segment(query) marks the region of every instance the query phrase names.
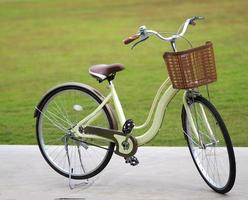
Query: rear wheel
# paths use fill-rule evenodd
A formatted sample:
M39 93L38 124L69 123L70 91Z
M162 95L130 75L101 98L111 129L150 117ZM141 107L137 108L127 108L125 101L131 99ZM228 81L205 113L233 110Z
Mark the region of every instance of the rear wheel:
M197 130L198 131L194 132L184 107L182 109L182 122L184 133L191 155L198 170L200 174L207 184L215 191L219 193L225 193L231 190L233 186L235 181L236 171L235 158L232 143L225 125L220 115L215 108L209 101L204 98L200 96L195 96L197 97L188 98L188 103L193 120L193 124L194 123Z
M67 86L62 86L55 89L47 94L38 108L36 126L37 139L40 150L45 159L52 168L65 177L70 177L74 179L86 179L94 176L104 169L110 160L114 150L115 144L107 141L87 139L83 141L70 136L70 129L76 125L81 120L95 110L102 100L98 94L90 89L82 86L72 85L65 85ZM115 122L108 108L105 106L100 112L99 116L90 125L113 129L115 128Z

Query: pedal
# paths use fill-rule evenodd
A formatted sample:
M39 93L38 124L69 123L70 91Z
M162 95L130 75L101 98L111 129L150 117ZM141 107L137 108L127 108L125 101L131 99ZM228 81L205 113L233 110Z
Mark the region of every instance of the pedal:
M137 158L138 157L132 156L131 157L125 158L125 161L128 165L128 163L133 166L135 166L139 164L139 162Z
M122 131L124 134L128 134L131 133L132 130L135 125L132 119L128 119L128 121L127 119L123 126Z

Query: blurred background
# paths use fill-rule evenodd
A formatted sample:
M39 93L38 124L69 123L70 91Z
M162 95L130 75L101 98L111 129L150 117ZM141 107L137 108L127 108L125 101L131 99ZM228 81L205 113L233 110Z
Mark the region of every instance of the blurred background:
M196 26L190 26L185 36L192 42L193 46L201 45L208 41L212 41L214 45L218 77L218 81L209 86L211 99L223 117L229 130L235 146L247 146L248 98L248 65L248 41L247 37L248 23L248 0L225 0L221 1L209 0L198 1L194 0L127 0L123 1L113 0L73 0L69 1L61 0L0 0L0 144L36 144L35 131L35 120L33 116L35 106L46 91L57 84L71 81L82 82L97 88L105 95L107 94L106 83L100 84L88 74L88 69L92 64L107 63L122 63L127 68L116 76L115 84L127 118L132 118L136 124L142 123L146 118L154 96L159 86L167 76L167 71L162 56L165 51L170 51L170 45L155 38L150 38L132 51L129 46L123 46L122 40L138 31L139 26L145 25L151 30L176 32L185 19L197 15L204 16L206 20L198 21ZM161 130L157 137L147 145L182 146L186 145L183 137L180 118L182 102L181 91L169 107ZM182 39L178 44L179 50L189 47Z

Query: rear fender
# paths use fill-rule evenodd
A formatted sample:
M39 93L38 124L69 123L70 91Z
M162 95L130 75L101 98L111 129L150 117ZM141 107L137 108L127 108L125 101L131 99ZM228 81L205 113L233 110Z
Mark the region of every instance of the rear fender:
M34 114L34 118L36 118L37 117L39 112L44 104L46 99L55 91L61 88L61 87L68 86L78 86L83 88L93 93L102 101L103 101L105 97L97 90L94 88L88 85L76 82L69 82L61 84L60 84L52 88L45 93L35 108ZM118 129L118 125L112 108L109 104L105 104L107 105L105 106L107 110L110 114L111 119L112 117L113 125L113 129Z

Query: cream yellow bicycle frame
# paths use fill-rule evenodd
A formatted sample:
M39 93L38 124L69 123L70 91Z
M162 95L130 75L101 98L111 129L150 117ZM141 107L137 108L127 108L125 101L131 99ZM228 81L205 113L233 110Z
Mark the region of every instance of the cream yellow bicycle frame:
M151 125L149 129L145 133L141 135L136 137L138 146L140 146L145 144L154 138L159 131L163 120L166 109L168 105L175 95L177 94L178 90L173 88L168 77L162 84L158 90L156 95L153 101L150 111L146 120L143 124L139 126L135 126L134 129L142 129L147 127L153 116L153 120ZM101 113L102 108L112 99L113 101L118 120L121 126L122 127L126 121L126 118L115 88L113 82L109 83L110 92L101 104L90 114L79 122L73 129L76 136L83 138L110 140L106 138L95 135L90 135L84 134L79 132L79 126L85 127L90 125ZM183 102L191 128L197 138L199 139L198 133L193 119L191 113L190 109L186 100L186 90L183 96ZM207 125L210 135L213 135L205 114L203 107L201 111Z
M162 84L158 90L145 123L139 126L135 126L134 129L142 129L147 127L153 116L153 120L151 125L149 129L142 135L136 137L138 146L144 145L156 136L161 126L167 106L176 94L177 94L178 90L172 87L171 82L168 77ZM121 128L126 121L126 118L124 113L113 83L110 80L109 89L110 87L110 92L104 100L93 112L78 123L73 129L74 135L83 138L95 138L99 139L110 140L109 139L95 135L89 134L83 134L79 132L79 126L85 127L90 125L99 115L102 108L113 99L113 101L119 122L121 126ZM153 35L157 36L161 40L170 42L172 47L173 51L176 52L176 39L183 37L187 29L188 25L192 23L192 20L203 19L200 17L188 18L183 25L179 29L177 33L167 38L163 36L157 32L152 30L148 30L145 26L141 26L139 30L140 41L145 41L149 36ZM185 108L187 116L188 121L193 133L197 139L201 143L202 143L193 119L187 100L187 89L183 96L183 104ZM199 113L204 124L212 138L215 139L213 132L208 122L203 106L199 103L200 109ZM119 144L122 145L117 138Z

